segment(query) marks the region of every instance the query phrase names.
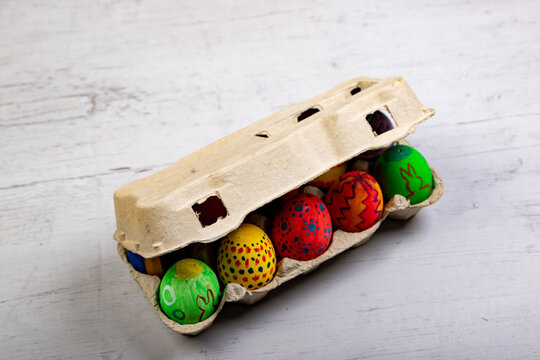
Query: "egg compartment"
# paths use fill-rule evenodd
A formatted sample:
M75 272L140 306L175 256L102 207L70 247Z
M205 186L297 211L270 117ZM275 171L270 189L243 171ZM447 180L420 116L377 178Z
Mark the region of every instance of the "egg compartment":
M387 217L399 220L408 220L424 207L433 204L442 196L444 189L443 181L433 168L431 168L434 181L434 188L429 198L422 202L411 206L409 201L401 195L397 195L384 206L383 214L378 222L368 229L361 232L351 233L335 229L332 241L327 251L315 259L307 261L300 261L288 258L281 259L278 263L277 271L272 281L265 286L255 290L249 290L239 284L231 283L226 285L219 306L211 317L197 324L182 325L171 320L161 311L157 294L159 290L160 277L141 273L134 269L126 258L125 249L118 243L118 249L120 256L128 265L133 278L139 285L146 297L159 314L163 322L171 329L186 335L195 335L209 328L223 307L225 302L238 302L246 304L253 304L264 298L269 292L285 282L316 269L322 263L348 249L357 247L367 242ZM256 213L254 218L247 222L257 224L268 233L268 227L261 224L266 221ZM303 191L316 194L318 193L308 186ZM400 141L401 144L410 144L406 141ZM319 195L325 195L320 190Z
M122 187L115 194L115 208L118 228L113 237L117 240L120 257L127 263L126 249L147 258L163 255L197 242L209 243L219 239L239 226L248 214L288 192L310 181L334 166L349 160L365 151L384 147L402 139L413 131L416 125L433 115L434 111L423 107L402 78L380 80L358 78L342 84L334 89L311 100L288 108L224 138L190 155L168 168L148 177ZM309 261L298 261L286 258L279 262L277 271L272 281L262 288L250 290L233 283L226 286L218 308L212 316L198 324L182 325L171 320L161 311L157 297L160 281L159 277L139 273L129 264L130 272L163 321L170 328L185 335L194 335L209 328L227 301L253 304L284 282L315 269L323 262L352 247L359 246L367 241L387 216L405 220L413 216L422 208L438 200L443 192L443 182L432 168L435 186L429 198L418 204L411 206L405 198L398 195L385 205L381 219L369 229L354 234L336 230L330 246L321 256ZM397 127L382 134L374 134L365 117L380 109L387 109ZM207 201L217 204L215 214L197 214L196 209L203 209ZM264 141L255 145L254 141ZM251 174L261 174L254 178Z

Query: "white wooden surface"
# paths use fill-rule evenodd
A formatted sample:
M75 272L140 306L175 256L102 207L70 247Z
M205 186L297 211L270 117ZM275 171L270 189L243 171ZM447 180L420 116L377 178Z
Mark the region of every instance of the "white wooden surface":
M0 0L0 359L96 358L100 359L245 358L426 359L540 359L540 4L536 1L275 1L269 2L227 1L50 1ZM317 94L346 79L361 75L380 77L403 75L425 105L436 108L439 113L409 138L446 180L446 193L442 200L407 223L387 222L368 244L346 253L308 275L286 285L255 306L228 305L210 330L195 338L184 337L166 329L142 295L115 251L112 192L123 184L157 171L192 151L277 110Z

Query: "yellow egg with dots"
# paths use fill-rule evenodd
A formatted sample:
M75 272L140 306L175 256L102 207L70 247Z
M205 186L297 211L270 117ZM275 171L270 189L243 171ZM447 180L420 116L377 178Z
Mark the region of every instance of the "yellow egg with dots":
M237 283L249 290L254 290L263 287L271 281L277 269L277 264L275 250L269 236L261 229L254 225L245 223L222 239L218 254L217 265L220 278L224 284L233 283Z

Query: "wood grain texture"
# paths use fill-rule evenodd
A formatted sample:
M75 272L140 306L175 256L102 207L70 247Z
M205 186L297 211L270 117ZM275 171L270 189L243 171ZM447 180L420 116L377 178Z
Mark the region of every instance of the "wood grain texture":
M236 0L226 2L146 1L6 1L0 2L0 268L2 276L0 291L0 357L15 359L99 358L104 359L232 358L449 359L532 359L540 357L540 140L540 5L535 1L333 1L275 1L267 4ZM162 168L198 148L285 107L311 97L343 80L362 75L374 77L404 76L424 105L436 108L437 114L409 138L445 179L444 199L406 223L386 222L368 244L345 253L311 273L284 286L253 307L228 304L210 330L192 339L169 331L155 315L115 252L112 192L120 186Z

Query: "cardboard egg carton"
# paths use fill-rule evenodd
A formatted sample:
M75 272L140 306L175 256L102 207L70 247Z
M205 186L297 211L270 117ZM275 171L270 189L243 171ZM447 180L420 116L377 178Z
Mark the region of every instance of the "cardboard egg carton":
M416 126L433 115L435 110L423 107L406 82L400 77L379 80L361 77L343 83L331 90L310 100L294 105L223 138L183 158L171 166L155 174L121 187L114 195L117 229L114 235L121 258L127 263L126 249L147 258L157 257L185 247L193 243L209 243L217 240L238 227L250 213L277 198L319 176L335 165L345 162L366 151L381 148L397 141L403 142ZM161 311L157 297L160 281L159 277L140 273L129 266L132 275L167 327L183 334L195 335L209 328L227 302L255 303L284 282L315 269L323 262L352 247L359 246L368 240L387 216L405 220L415 215L420 209L437 201L443 194L443 181L432 168L435 187L429 198L422 202L411 206L408 200L398 194L386 204L381 219L372 227L362 232L352 233L336 230L329 249L315 260L301 261L285 258L280 261L275 277L264 287L254 290L248 290L238 284L230 283L225 287L219 307L211 317L197 324L182 325L171 320ZM394 120L395 128L379 135L373 131L365 117L379 110L386 112Z

